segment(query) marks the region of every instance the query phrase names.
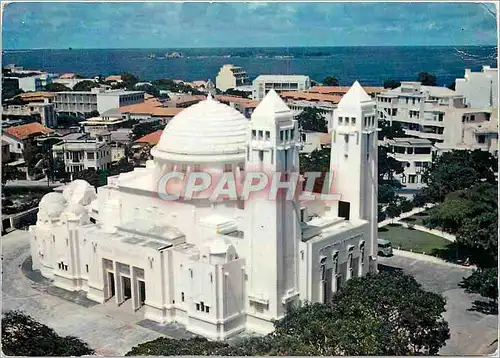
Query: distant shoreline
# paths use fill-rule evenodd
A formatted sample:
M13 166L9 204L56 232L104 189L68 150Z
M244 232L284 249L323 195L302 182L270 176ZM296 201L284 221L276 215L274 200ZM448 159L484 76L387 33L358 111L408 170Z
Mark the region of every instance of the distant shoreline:
M371 45L363 46L364 45L354 46L291 46L269 47L262 46L248 47L166 47L144 48L78 48L72 47L71 51L83 51L90 50L95 51L99 50L106 51L124 51L128 50L139 51L151 51L156 50L160 51L179 50L212 50L219 49L228 50L261 49L317 49L344 48L466 48L489 47L493 48L497 46L496 44L480 44L478 45L379 45L375 46ZM64 48L34 48L6 49L2 49L3 52L36 51L69 51L69 46Z

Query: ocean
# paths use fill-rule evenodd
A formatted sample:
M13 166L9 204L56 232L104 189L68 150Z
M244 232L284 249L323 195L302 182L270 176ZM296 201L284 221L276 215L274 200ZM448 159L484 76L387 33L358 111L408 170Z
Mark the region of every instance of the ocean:
M341 85L349 85L358 79L362 85L381 85L385 79L406 80L415 80L420 70L435 74L439 85L449 85L458 77L463 77L465 68L470 68L475 71L480 69L482 65L497 66L497 48L492 46L458 47L446 47L311 47L289 48L208 48L158 49L80 49L54 50L43 49L27 50L4 50L2 56L3 65L12 63L31 69L41 69L55 73L76 73L87 77L99 75L120 74L128 71L143 80L152 80L162 78L181 79L186 81L215 79L219 69L223 64L230 63L245 68L251 80L260 74L300 74L309 75L313 80L321 82L326 76L336 77ZM183 58L165 58L165 53L180 52ZM156 59L149 58L154 54Z

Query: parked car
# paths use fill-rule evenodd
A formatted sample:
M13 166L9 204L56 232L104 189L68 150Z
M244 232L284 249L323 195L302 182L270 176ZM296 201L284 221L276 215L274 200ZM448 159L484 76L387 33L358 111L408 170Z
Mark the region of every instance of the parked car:
M379 239L377 240L378 246L378 255L381 256L392 256L393 254L393 250L391 242L388 240L383 239Z

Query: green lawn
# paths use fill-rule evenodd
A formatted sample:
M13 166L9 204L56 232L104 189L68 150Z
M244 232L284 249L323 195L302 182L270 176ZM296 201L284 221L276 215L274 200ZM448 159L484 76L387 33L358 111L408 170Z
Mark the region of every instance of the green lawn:
M421 253L424 252L430 254L434 251L440 251L447 248L450 243L451 242L441 237L416 230L409 229L398 226L388 225L378 229L378 239L385 239L391 241L392 247L397 249L399 247L404 250L410 251L410 249L415 252Z
M424 226L423 224L423 220L428 217L428 215L426 211L423 211L423 212L415 214L407 218L400 220L409 224Z

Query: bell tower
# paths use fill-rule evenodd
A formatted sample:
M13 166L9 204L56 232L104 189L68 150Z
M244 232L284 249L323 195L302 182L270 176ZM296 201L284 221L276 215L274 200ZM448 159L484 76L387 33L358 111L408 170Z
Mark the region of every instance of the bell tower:
M267 189L249 197L245 204L246 217L248 218L249 249L247 292L248 299L247 313L247 327L266 334L273 330L272 320L281 318L289 307L298 303L298 290L297 243L300 238L300 224L299 205L292 194L297 186L298 173L299 169L299 146L297 125L292 112L274 90L271 90L253 112L250 123L246 163L246 175L265 173L268 179ZM272 180L281 182L280 187L286 188L274 196ZM262 327L267 327L264 333Z
M377 251L377 187L378 183L377 162L378 146L376 105L374 101L364 90L357 80L340 101L333 117L333 128L331 150L331 170L333 174L332 186L336 193L341 194L341 198L333 208L335 214L348 220L362 219L370 221L370 237L366 239L370 244L372 258L376 259Z

